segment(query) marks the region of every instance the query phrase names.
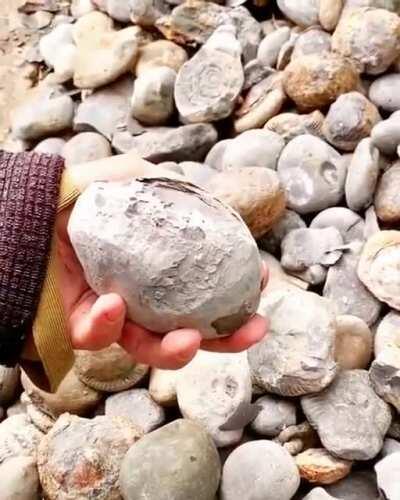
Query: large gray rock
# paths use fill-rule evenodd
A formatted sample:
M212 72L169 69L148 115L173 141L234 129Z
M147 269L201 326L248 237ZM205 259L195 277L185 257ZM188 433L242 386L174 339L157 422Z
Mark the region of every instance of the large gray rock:
M247 442L235 449L230 455L225 463L223 470L221 488L221 500L237 500L241 499L256 500L290 500L296 492L300 484L300 477L295 462L288 452L281 445L265 440Z
M270 332L266 338L248 350L248 354L250 366L254 379L259 386L271 392L285 396L296 396L320 391L330 384L335 375L336 367L334 360L334 343L336 326L334 313L330 303L316 294L299 290L288 293L284 291L272 293L264 297L260 305L259 311L269 317L270 323Z
M361 471L357 471L335 484L325 487L326 491L336 499L345 500L378 500L381 498L378 492L376 482L376 478L374 472Z
M126 131L118 132L114 134L112 145L119 153L125 153L134 150L143 158L154 163L160 163L166 161L173 161L177 162L186 161L202 161L210 149L217 141L217 133L214 127L210 124L193 124L175 128L171 127L157 127L135 137Z
M155 332L163 333L177 328L186 327L198 329L208 338L231 333L245 323L256 310L260 296L261 263L256 244L246 226L231 209L200 189L182 182L163 179L147 179L125 183L93 183L79 199L70 218L69 232L73 246L83 266L88 283L99 294L113 291L120 294L126 301L129 315L134 321Z
M346 166L340 154L322 140L312 135L301 135L290 141L281 154L278 164L278 175L287 195L288 207L301 214L305 214L321 210L337 204L341 199L344 193L344 187L346 172Z
M276 398L268 395L266 395L259 398L254 403L262 408L261 409L251 424L251 428L256 432L261 435L269 437L275 437L285 428L296 424L296 407L294 403L288 400Z
M120 473L120 487L123 500L186 500L190 499L203 500L214 500L219 483L221 466L217 451L211 439L202 427L188 420L177 420L143 437L140 441L130 448L123 461Z
M400 498L400 483L399 479L400 473L400 452L392 453L381 460L375 465L375 469L377 476L377 482L379 490L383 494L385 499L390 500L396 500Z
M392 417L389 405L379 398L374 391L370 382L368 372L363 370L349 370L340 372L330 386L322 393L303 397L301 402L302 408L307 418L317 431L323 445L330 453L344 459L353 460L368 460L374 458L379 452L383 445L383 439L390 425Z

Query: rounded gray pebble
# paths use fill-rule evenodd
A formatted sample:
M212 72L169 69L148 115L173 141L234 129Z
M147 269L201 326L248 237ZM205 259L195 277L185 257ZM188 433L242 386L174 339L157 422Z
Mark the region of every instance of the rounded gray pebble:
M281 27L266 36L261 42L258 48L257 55L257 59L261 62L266 66L273 67L275 66L278 59L280 49L285 42L289 39L290 35L290 29L287 27Z
M365 237L364 235L365 227L365 222L358 214L344 207L331 207L319 213L312 221L309 228L319 228L334 227L339 230L346 244L356 240L364 241Z
M306 228L306 224L296 212L287 209L279 220L274 224L272 228L265 236L258 240L260 247L266 251L275 254L280 250L281 243L287 234L296 229L301 229Z
M377 147L382 154L390 156L396 155L398 145L400 144L400 116L396 111L396 114L392 115L389 119L381 121L374 126L371 132L372 143Z
M62 151L66 143L66 140L61 138L56 137L52 137L44 140L38 143L34 149L34 151L47 154L54 155L62 155Z
M400 95L398 91L400 84L400 74L396 73L392 73L380 77L373 81L369 89L369 98L376 106L388 112L394 112L400 109Z
M261 406L262 408L251 424L251 428L256 432L261 435L269 437L275 437L284 429L292 425L296 425L296 407L294 403L289 400L280 399L267 395L265 395L256 400L254 404Z
M378 492L375 473L371 471L358 471L352 473L347 477L336 483L325 487L326 491L336 499L343 500L380 500L381 498Z
M315 28L310 28L299 35L296 41L291 59L293 60L304 55L319 54L326 52L330 52L331 48L331 35L321 29Z
M99 159L111 156L112 154L110 143L100 134L93 132L83 132L71 138L65 145L62 151L62 155L65 160L66 167Z

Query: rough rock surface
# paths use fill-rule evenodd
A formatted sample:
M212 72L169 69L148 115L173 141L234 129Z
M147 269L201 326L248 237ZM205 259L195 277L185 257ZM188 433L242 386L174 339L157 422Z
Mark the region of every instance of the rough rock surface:
M300 473L300 477L311 483L326 484L332 484L347 476L350 472L352 465L351 461L336 458L328 453L325 449L321 448L317 449L310 448L296 456L295 460Z

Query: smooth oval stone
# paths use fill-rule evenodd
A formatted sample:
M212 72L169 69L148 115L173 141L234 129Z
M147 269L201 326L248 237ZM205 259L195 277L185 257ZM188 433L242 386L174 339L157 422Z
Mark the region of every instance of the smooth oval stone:
M34 149L34 151L47 154L54 155L62 155L62 151L66 143L65 139L55 137L44 139L44 140L38 143Z
M257 238L265 234L284 211L285 207L285 196L277 175L274 171L268 168L247 167L217 173L211 177L205 185L206 189L215 197L228 205L233 209L240 214L253 236Z
M265 124L264 128L281 135L285 142L288 142L296 137L300 135L309 134L322 137L322 133L321 130L324 119L324 115L319 111L315 111L308 114L299 114L292 112L282 113L272 118Z
M381 308L381 304L365 286L359 278L357 272L357 268L359 264L362 247L362 242L356 241L352 248L343 253L342 257L339 262L329 268L326 282L323 291L323 296L331 300L334 304L336 313L340 315L350 315L358 317L366 322L368 326L373 325L378 318Z
M243 91L248 90L252 87L260 82L275 72L273 69L264 65L257 58L248 62L244 67L244 77L245 79L243 87Z
M92 388L106 392L118 392L130 388L140 382L147 374L149 369L147 365L136 363L128 353L121 347L117 344L112 344L111 346L97 351L75 351L75 362L74 369L80 380L85 384Z
M376 213L380 220L390 223L395 223L400 221L400 164L396 163L383 174L380 180L376 191L374 204L376 209Z
M345 194L348 207L356 212L368 207L372 203L374 196L380 170L379 159L379 150L373 144L370 138L364 138L357 146L348 168L345 186Z
M392 417L389 405L377 396L370 383L368 372L364 370L350 370L339 372L332 384L324 391L319 394L304 396L301 401L302 408L307 418L317 431L323 445L329 452L338 457L349 460L370 460L378 454L383 445L383 439L391 423Z
M75 65L75 61L77 56L77 49L73 39L73 25L68 23L64 23L56 26L47 34L42 37L39 42L39 51L45 62L48 67L53 68L59 83L62 83L67 81L73 77Z
M165 414L163 408L156 403L151 397L149 393L146 389L131 389L108 397L105 402L105 415L112 417L124 417L132 421L135 426L143 431L143 433L148 433L160 426L165 422Z
M250 130L242 133L226 145L222 160L222 170L243 167L266 167L276 171L278 160L285 144L283 139L279 135L269 131L263 130Z
M95 10L96 6L93 4L91 0L72 0L70 10L71 8L71 14L73 17L78 18Z
M300 111L311 111L316 109L320 109L334 102L340 95L351 91L357 89L359 82L359 75L352 61L332 52L307 55L293 59L285 69L284 74L284 88L287 94L296 104Z
M0 406L7 406L14 402L18 396L18 392L20 387L20 369L18 366L14 367L7 367L0 364Z
M16 138L26 140L39 139L48 135L53 135L70 127L72 124L74 109L72 98L64 93L62 87L50 87L43 85L30 91L23 102L13 110L11 117L12 131Z
M388 11L383 9L363 8L350 9L344 13L340 20L332 37L332 49L345 57L351 58L358 63L359 69L367 74L374 75L380 74L387 70L398 56L400 45L400 20L397 14Z
M344 207L331 207L319 213L312 221L309 228L319 228L334 227L339 230L343 238L345 245L355 240L363 241L364 239L365 222L359 215Z
M372 129L381 119L378 109L368 99L358 92L351 92L339 96L335 102L331 105L323 125L323 132L327 140L334 146L345 151L353 151L361 140L369 136Z
M297 291L298 289L307 290L308 284L300 279L286 273L281 266L279 261L272 255L264 251L260 250L260 255L269 272L268 282L265 289L264 295L273 291L293 290Z
M244 223L229 207L202 190L185 182L166 179L143 179L139 181L92 184L78 200L69 221L69 232L73 246L82 265L89 284L98 294L114 291L122 296L127 304L128 316L151 331L161 333L184 327L198 329L205 338L231 334L247 322L257 309L260 295L261 264L256 243ZM149 243L158 256L155 261L152 253L147 251ZM146 265L146 254L150 260Z
M257 55L257 59L262 63L267 66L271 67L275 66L278 59L280 49L285 42L289 39L290 35L290 31L289 27L281 27L266 36L261 42L258 48Z
M374 341L374 351L377 358L382 352L388 348L395 347L399 347L400 337L400 313L395 311L391 311L383 317L378 326L376 330Z
M330 52L331 48L331 36L327 33L321 29L315 28L311 28L299 34L296 41L292 55L291 60L293 60L299 57L306 55L312 55L314 54L319 55L325 53Z
M343 239L339 231L334 226L322 229L309 229L311 228L296 229L287 234L282 241L281 246L282 253L281 262L283 267L288 270L298 272L304 271L311 266L318 264L329 266L334 264L341 258L342 254L340 247L343 246Z
M400 110L400 99L397 92L400 84L400 74L396 73L392 73L380 77L373 81L369 89L369 98L376 106L388 112L394 112Z
M278 175L286 194L288 208L292 209L301 214L319 211L334 205L340 201L344 193L344 187L346 172L346 167L339 153L321 139L311 135L302 135L293 139L283 150L278 163Z
M100 416L93 419L85 419L64 413L58 420L51 430L41 441L38 450L38 467L40 479L44 494L50 499L65 500L72 498L90 498L95 496L100 500L121 500L118 484L118 478L122 460L129 449L141 436L140 432L128 419Z
M167 67L154 67L141 74L135 81L134 86L134 90L131 102L132 115L142 123L149 125L161 125L168 121L174 110L174 88L176 76L175 71Z
M263 297L259 310L270 319L270 330L267 338L263 340L248 350L248 356L253 378L259 386L270 392L286 396L296 396L320 391L330 384L336 374L336 366L334 360L334 343L336 328L335 317L330 302L316 294L299 290L288 293L284 291L271 293Z
M243 86L244 80L244 75L240 57L241 52L239 43L235 37L232 26L218 28L202 48L187 62L179 70L175 86L175 100L177 108L184 122L189 123L210 122L220 120L229 116L232 112Z
M199 351L195 358L185 367L177 381L177 397L180 410L183 416L200 424L204 427L213 439L217 447L226 446L240 442L243 432L243 426L237 429L229 430L220 429L243 403L250 403L252 387L250 371L247 359L246 353L235 354L211 353Z
M149 70L158 67L169 67L177 73L182 66L187 61L188 56L184 48L168 40L157 40L144 45L146 46L141 47L135 69L136 77L140 76Z
M119 481L123 500L187 500L191 498L198 500L214 500L219 485L221 465L216 448L210 437L201 426L189 420L179 419L145 436L128 451L122 463Z
M1 496L2 500L39 500L40 498L39 492L40 490L39 478L35 461L32 457L17 456L8 459L1 463L0 468Z
M400 264L400 231L381 231L370 237L363 249L358 267L358 275L360 279L376 298L394 308L400 311L400 280L399 276Z
M328 31L333 31L337 25L342 13L343 5L343 0L319 0L319 20L323 28Z
M156 368L152 368L150 376L149 389L150 395L155 402L164 407L175 406L177 405L177 401L176 386L178 378L180 375L180 370L165 370Z
M304 498L303 496L303 500L337 500L337 498L335 498L330 495L322 488L318 487L319 488L315 488L308 493Z
M358 471L351 474L337 483L326 487L326 491L330 494L334 496L335 499L352 500L360 500L361 498L364 500L378 500L381 498L377 490L376 477L372 471Z
M66 167L67 167L111 156L112 153L110 144L106 138L99 134L94 132L83 132L76 135L69 140L65 145L62 151L62 155L64 158Z
M381 452L382 457L385 457L391 454L400 452L400 442L394 439L388 438L387 437L384 441L384 445Z
M335 457L322 448L311 448L299 454L295 458L296 464L299 470L300 477L311 483L326 484L332 484L344 478L350 473L352 465L351 461L340 459Z
M43 433L39 431L26 414L19 414L6 418L0 425L0 464L1 464L11 457L19 457L21 456L30 457L36 460L37 448L43 436Z
M367 369L372 356L373 346L373 336L371 331L367 324L361 319L354 316L346 315L339 315L336 319L337 323L335 349L335 360L341 368L346 370L357 369Z
M267 395L258 398L255 402L256 405L261 407L261 409L256 417L251 424L251 428L258 434L269 437L275 437L285 428L296 424L296 408L295 404L288 400L280 399Z
M300 0L277 0L278 7L284 14L288 18L292 21L297 25L304 27L309 27L315 25L319 23L319 0L312 0L308 1Z
M400 497L400 484L398 480L400 472L400 452L394 453L387 456L374 465L377 476L377 482L380 492L384 494L386 499L391 500L395 500Z
M238 447L230 454L223 467L220 500L237 500L241 499L264 500L290 500L296 492L300 484L299 474L294 460L284 448L277 444L266 440L260 440L246 443Z
M393 156L396 154L397 148L400 143L400 118L396 111L389 119L382 121L375 125L371 132L371 138L373 143L380 151L382 153L389 156Z
M306 228L306 225L302 218L294 211L286 209L281 217L275 222L270 230L261 238L258 241L259 246L263 249L273 254L277 253L280 249L282 240L292 231L296 229L302 229Z
M219 141L211 148L206 157L204 161L205 164L218 171L223 170L223 160L225 152L227 147L234 139L224 139L226 140Z

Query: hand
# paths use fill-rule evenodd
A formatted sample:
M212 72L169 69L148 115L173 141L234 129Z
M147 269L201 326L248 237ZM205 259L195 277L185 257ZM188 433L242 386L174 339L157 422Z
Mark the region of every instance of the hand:
M82 268L74 252L67 233L67 226L71 209L67 209L58 215L56 223L56 234L59 259L59 275L61 291L73 346L75 349L98 350L117 342L129 352L136 361L164 369L177 369L188 363L194 356L199 348L206 350L224 352L237 352L245 350L262 339L266 333L267 323L263 317L256 315L245 325L229 337L213 340L202 340L200 333L192 329L182 329L170 332L163 336L152 333L126 319L125 303L121 297L114 293L98 296L92 291L85 280ZM106 159L71 168L70 173L77 187L82 190L95 180L119 180L146 175L180 178L178 175L144 161L132 153ZM267 280L267 271L264 269L261 287L265 287Z

